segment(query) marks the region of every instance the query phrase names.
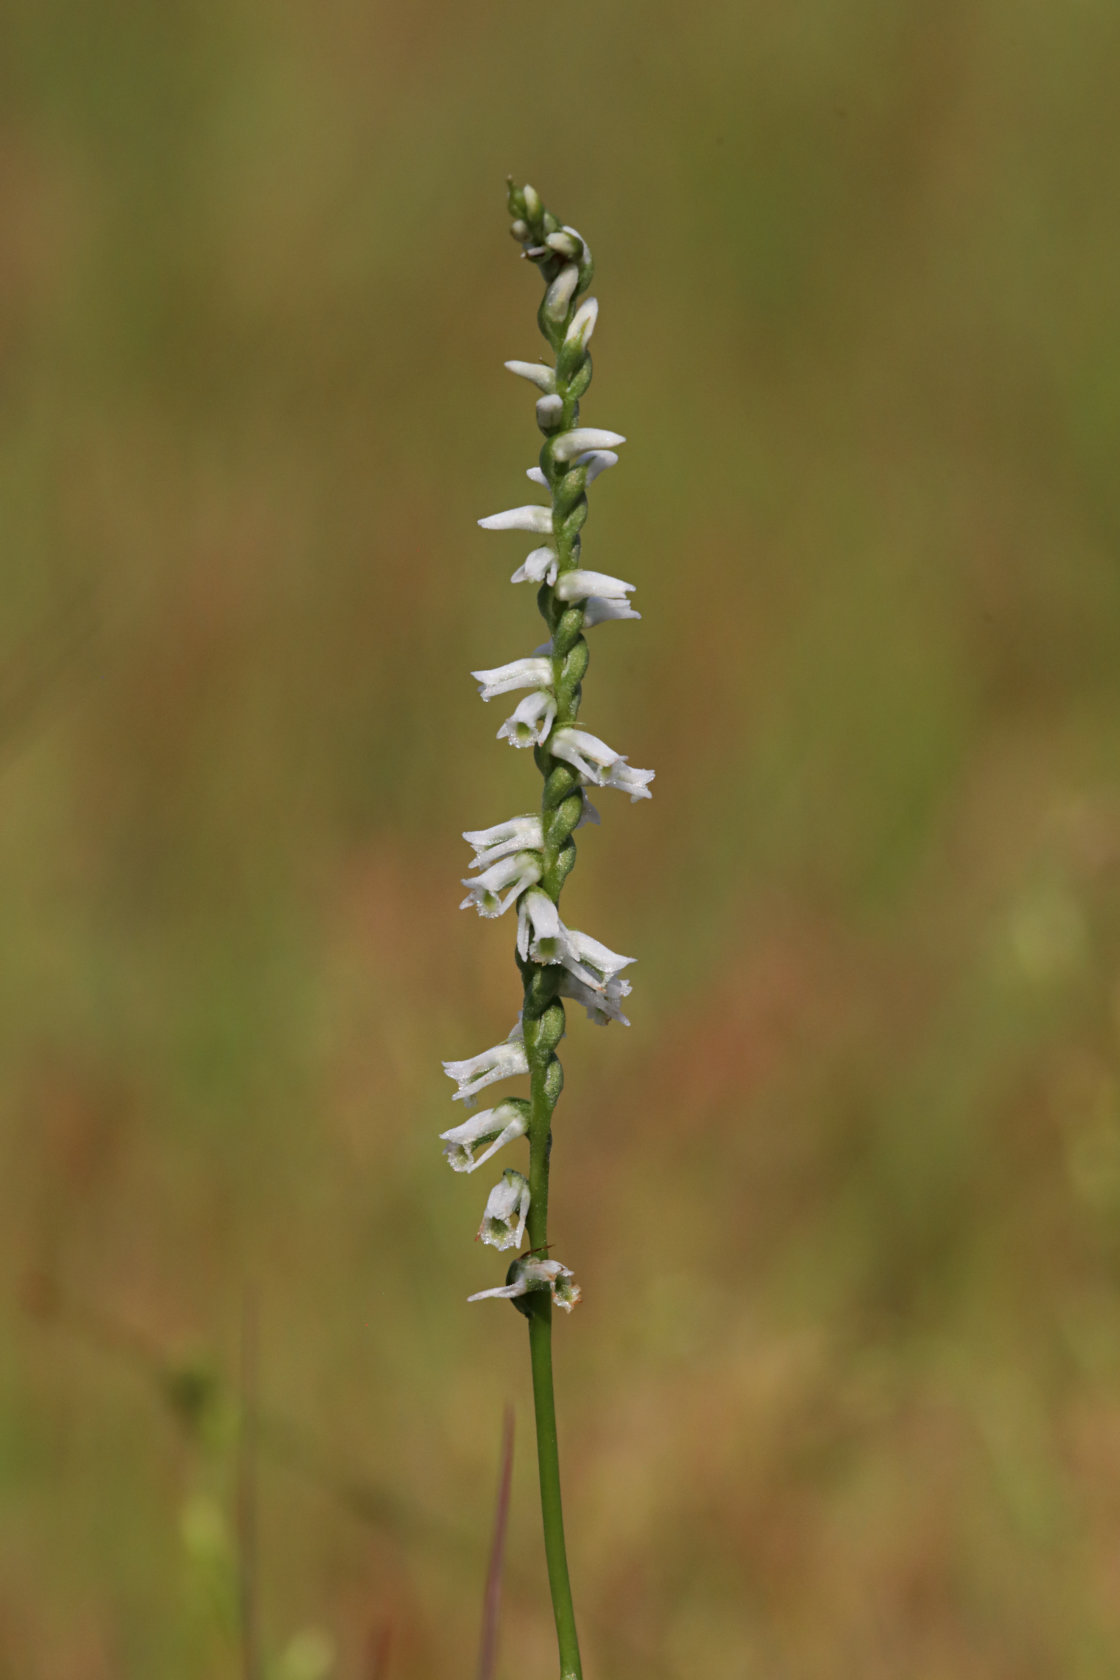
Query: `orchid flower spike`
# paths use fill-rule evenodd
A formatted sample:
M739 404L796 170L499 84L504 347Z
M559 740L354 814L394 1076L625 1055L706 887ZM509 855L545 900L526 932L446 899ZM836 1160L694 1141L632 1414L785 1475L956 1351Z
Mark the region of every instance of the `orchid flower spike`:
M478 1233L478 1239L500 1250L521 1245L531 1200L528 1180L516 1169L506 1169L497 1185L490 1192Z
M551 1357L552 1307L568 1312L581 1296L569 1267L549 1257L548 1190L557 1107L564 1081L558 1053L566 1031L566 1005L578 1004L595 1025L628 1024L621 1005L632 989L624 973L634 961L563 921L560 893L575 863L577 831L600 820L586 792L597 785L622 789L634 801L649 798L653 771L638 769L578 722L589 653L585 631L606 621L640 618L629 602L636 586L609 572L586 569L581 560L590 489L602 473L618 464L623 434L581 422L580 408L591 382L590 340L598 329L599 303L590 293L594 269L584 236L546 209L534 187L509 185L511 232L527 262L539 269L545 292L536 318L549 354L540 363L510 360L505 367L532 388L540 456L527 474L544 503L510 507L478 521L483 529L530 533L534 543L510 581L534 585L535 603L547 626L547 639L528 656L472 672L483 701L523 691L497 734L515 747L530 748L542 779L539 809L463 835L474 852L463 905L493 919L516 907L516 957L522 985L522 1015L507 1040L471 1058L443 1063L459 1100L468 1106L493 1083L526 1074L530 1088L452 1126L440 1135L452 1170L468 1175L521 1135L528 1141L527 1171L507 1169L488 1195L478 1240L499 1250L529 1248L507 1268L504 1284L471 1294L470 1299L507 1298L529 1321L537 1417L552 1416ZM567 1680L579 1680L581 1669L564 1550L555 1436L539 1445L542 1506L562 1672Z

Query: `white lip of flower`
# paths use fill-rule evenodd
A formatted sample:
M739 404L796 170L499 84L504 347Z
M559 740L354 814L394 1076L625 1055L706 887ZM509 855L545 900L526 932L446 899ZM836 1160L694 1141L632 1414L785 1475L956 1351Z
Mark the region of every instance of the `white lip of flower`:
M568 602L595 597L625 601L626 595L635 589L635 585L601 572L576 568L563 574L556 583L555 591L558 598Z
M602 989L592 989L567 971L560 979L558 990L559 995L584 1005L589 1020L594 1024L604 1026L615 1020L626 1027L631 1023L621 1010L620 999L629 995L631 990L630 982L624 978L614 978L608 981Z
M525 889L539 881L543 866L541 855L530 851L521 851L500 859L476 877L463 878L461 883L469 889L467 896L460 902L460 908L475 907L483 918L493 919L503 914Z
M567 329L564 342L566 346L577 345L582 349L591 338L596 324L599 307L597 298L589 297L577 309Z
M583 453L604 450L612 450L626 441L625 435L598 428L576 427L552 439L552 450L554 459L565 462Z
M551 393L555 391L556 376L554 370L542 363L532 363L516 360L509 360L504 363L505 368L518 376L528 380L537 386L542 392Z
M464 831L462 836L475 851L472 867L483 871L508 854L524 850L540 851L543 846L541 818L534 814L525 814L479 831Z
M558 555L556 549L548 545L535 548L511 577L511 582L516 583L530 581L538 583L545 582L552 586L556 581L558 566Z
M553 680L553 667L550 659L542 657L529 657L515 660L499 667L471 672L472 677L479 683L481 697L485 702L502 694L524 688L548 688Z
M536 505L525 505L482 518L477 521L480 527L487 530L520 530L540 534L550 534L552 530L552 508Z
M473 1172L506 1144L525 1134L528 1128L528 1104L520 1099L512 1099L475 1115L439 1135L446 1145L444 1153L453 1171L465 1173Z
M478 1233L478 1239L500 1250L521 1245L530 1203L530 1191L528 1182L524 1175L514 1169L506 1169L500 1181L490 1192Z
M607 621L628 619L640 620L643 615L632 608L629 602L596 596L592 596L585 602L583 628L586 629Z
M541 744L547 739L556 715L556 699L550 690L541 690L524 698L497 732L497 738L508 740L512 746L523 749Z
M569 1312L581 1298L581 1291L571 1270L556 1260L530 1258L516 1261L510 1269L514 1280L504 1286L485 1290L468 1297L468 1303L489 1298L513 1299L548 1287L554 1304Z
M589 732L570 726L564 726L554 732L549 744L551 754L567 762L581 775L600 786L610 786L630 794L631 801L652 797L646 784L654 778L655 772L631 768L625 758Z
M488 1049L471 1058L443 1062L443 1068L446 1075L458 1084L459 1088L452 1100L462 1101L469 1106L479 1091L499 1080L528 1072L528 1062L523 1040L523 1030L519 1020L506 1041Z

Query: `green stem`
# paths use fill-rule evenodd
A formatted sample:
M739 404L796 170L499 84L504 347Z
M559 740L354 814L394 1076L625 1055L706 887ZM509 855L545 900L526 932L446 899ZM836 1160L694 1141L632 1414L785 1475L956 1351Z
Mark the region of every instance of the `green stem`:
M533 1295L533 1310L529 1320L529 1331L542 1513L548 1575L554 1611L562 1680L583 1680L564 1536L551 1349L552 1305L548 1291Z

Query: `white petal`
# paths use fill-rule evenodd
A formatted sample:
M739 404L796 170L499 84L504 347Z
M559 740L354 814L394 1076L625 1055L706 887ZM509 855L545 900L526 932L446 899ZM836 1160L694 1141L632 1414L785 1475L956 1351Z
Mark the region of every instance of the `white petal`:
M557 323L563 320L567 312L578 283L579 271L577 264L569 263L564 266L554 281L549 286L544 297L543 310L547 318Z
M652 797L647 784L656 778L653 770L633 768L621 758L609 770L604 784L629 794L632 804L640 799Z
M542 691L526 697L498 730L497 739L507 738L512 746L519 748L527 748L543 743L547 738L556 714L556 700L550 691Z
M590 485L604 471L619 464L619 457L616 452L609 450L598 450L589 452L577 458L574 465L587 467L586 485ZM547 480L543 480L543 473L541 477L547 488Z
M594 297L589 297L577 309L565 334L565 344L584 347L592 335L596 324L599 307L598 300Z
M523 1040L523 1031L519 1021L507 1040L471 1058L457 1061L446 1061L442 1063L445 1074L459 1085L459 1089L452 1100L462 1100L468 1107L478 1092L493 1082L528 1071L528 1062Z
M537 688L551 685L553 678L553 668L550 660L542 657L529 657L512 661L502 666L485 670L474 671L470 674L479 683L481 697L485 701L502 694L521 688Z
M607 769L617 761L620 755L599 738L584 730L566 725L555 732L550 743L551 753L567 762L581 774L598 783L602 783Z
M510 359L504 363L505 368L515 374L530 381L547 393L555 390L555 371L542 363L532 363Z
M624 599L627 593L634 590L635 585L601 572L581 569L575 569L560 576L555 587L558 598L568 602L597 596L607 599Z
M592 596L584 603L584 617L583 628L586 629L607 621L629 619L640 620L642 615L633 609L628 602Z
M550 432L555 430L561 419L563 411L563 399L557 394L548 394L539 398L536 404L536 417L539 428L545 432Z
M526 476L534 483L546 489L550 488L549 487L548 481L540 466L533 466L526 470Z
M550 233L545 236L545 244L556 254L568 261L577 261L582 258L584 247L582 237L572 229L564 228L559 231Z
M511 576L511 582L516 583L526 581L555 583L558 566L558 555L555 549L547 545L533 549L519 568Z
M475 851L474 868L485 869L506 855L523 850L540 851L543 845L541 818L534 814L526 814L479 831L464 831L462 836Z
M540 879L543 864L539 853L519 852L501 858L476 877L463 878L462 882L469 890L467 896L461 901L460 908L475 908L481 916L490 919L503 915L526 888Z
M624 435L603 429L578 427L564 433L552 440L553 455L557 460L566 461L585 452L612 449L626 441Z
M552 509L536 505L527 505L503 511L478 520L478 525L485 530L520 530L541 534L552 533Z

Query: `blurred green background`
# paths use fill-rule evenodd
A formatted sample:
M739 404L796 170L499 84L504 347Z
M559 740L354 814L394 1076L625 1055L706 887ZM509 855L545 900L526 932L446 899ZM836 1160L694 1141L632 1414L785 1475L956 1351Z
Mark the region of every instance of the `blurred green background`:
M636 580L643 623L595 630L584 720L659 777L649 806L605 795L564 901L571 920L639 959L629 1032L571 1021L554 1159L553 1238L586 1298L557 1336L571 1559L590 1676L623 1680L1105 1680L1120 1673L1120 478L1119 12L1103 0L786 0L780 5L406 5L403 0L10 0L0 27L0 553L2 1352L0 1371L0 1675L5 1680L235 1680L240 1662L226 1606L237 1466L229 1429L248 1314L256 1323L258 1595L265 1641L288 1677L322 1674L307 1627L333 1642L338 1680L472 1675L504 1402L519 1419L501 1674L555 1673L532 1465L524 1322L503 1305L464 1306L505 1264L471 1242L489 1180L448 1174L435 1135L459 1117L439 1065L504 1037L517 1003L510 928L458 913L463 828L488 825L533 801L533 766L493 740L502 706L479 707L467 671L527 653L540 636L530 594L505 585L525 546L473 522L525 497L536 442L531 393L500 362L538 356L537 283L506 233L504 175L527 178L594 246L601 312L586 421L628 434L623 465L594 488L585 563ZM220 1385L213 1406L166 1401L184 1361Z

